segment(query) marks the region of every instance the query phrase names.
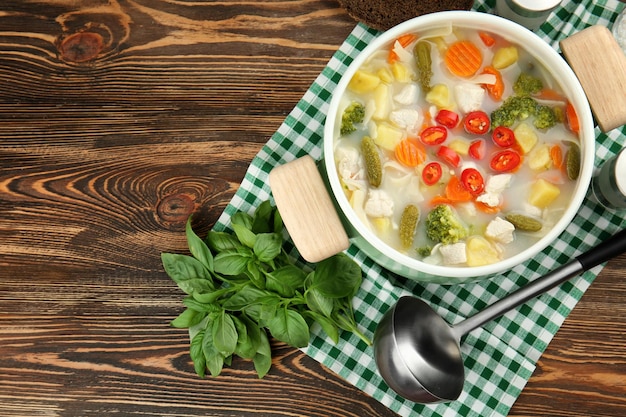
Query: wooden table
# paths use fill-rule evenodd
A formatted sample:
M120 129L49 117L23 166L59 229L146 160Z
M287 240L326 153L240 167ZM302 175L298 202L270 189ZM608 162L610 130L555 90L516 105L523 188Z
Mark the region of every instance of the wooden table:
M211 227L236 190L252 158L287 115L355 25L334 0L188 2L161 0L2 0L0 16L0 416L101 416L105 414L199 416L281 415L286 416L393 416L392 412L298 351L274 342L275 361L271 373L260 381L249 362L237 361L217 379L198 379L189 361L187 332L169 327L169 321L180 312L182 295L162 269L159 253L186 249L183 226L189 213L196 212L202 234ZM626 406L626 255L610 262L573 312L539 362L538 368L510 414L514 416L625 416Z

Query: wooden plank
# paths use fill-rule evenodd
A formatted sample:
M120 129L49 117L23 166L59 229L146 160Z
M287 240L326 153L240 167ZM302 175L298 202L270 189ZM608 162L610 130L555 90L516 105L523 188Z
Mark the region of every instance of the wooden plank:
M626 56L608 29L604 26L594 25L581 31L560 42L561 49L568 62L578 77L585 92L599 127L605 132L626 124Z
M318 262L344 250L349 247L349 240L319 172L314 161L311 157L305 156L287 164L274 168L270 174L269 181L276 204L286 227L293 241L303 258L310 262Z

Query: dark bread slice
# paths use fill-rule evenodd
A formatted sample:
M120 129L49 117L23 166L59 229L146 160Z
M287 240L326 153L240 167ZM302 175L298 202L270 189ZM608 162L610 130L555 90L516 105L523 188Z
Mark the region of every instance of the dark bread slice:
M417 16L429 13L448 10L470 10L475 0L380 0L376 1L368 0L338 0L351 17L375 29L382 30L386 30L400 23Z

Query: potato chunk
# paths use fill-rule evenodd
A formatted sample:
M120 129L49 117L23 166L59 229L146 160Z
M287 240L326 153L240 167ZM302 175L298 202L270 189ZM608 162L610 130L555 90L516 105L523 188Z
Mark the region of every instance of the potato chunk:
M544 208L550 205L560 194L560 189L555 185L543 179L537 179L531 186L528 201L531 205L541 208Z
M375 74L361 70L358 70L350 81L348 85L348 89L360 94L365 93L372 91L379 85L381 81L379 77Z

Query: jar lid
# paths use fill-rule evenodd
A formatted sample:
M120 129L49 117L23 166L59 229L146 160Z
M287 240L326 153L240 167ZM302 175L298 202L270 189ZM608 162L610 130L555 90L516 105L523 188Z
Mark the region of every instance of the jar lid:
M544 12L549 11L553 9L560 4L561 4L561 0L512 0L512 3L528 12Z
M626 151L622 151L619 155L615 167L615 178L616 184L618 188L622 195L626 196Z

